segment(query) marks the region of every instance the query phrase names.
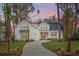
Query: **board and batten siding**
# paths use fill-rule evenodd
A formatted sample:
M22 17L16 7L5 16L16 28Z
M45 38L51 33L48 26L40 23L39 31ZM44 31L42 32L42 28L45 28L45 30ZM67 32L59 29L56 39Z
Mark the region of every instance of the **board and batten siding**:
M18 24L17 25L15 28L15 40L23 40L21 39L21 35L20 31L22 30L26 30L27 32L28 28L28 22L24 21L23 21Z
M40 37L40 39L48 39L49 31L49 24L45 22L43 22L39 24Z
M37 29L37 27L31 24L29 24L29 39L36 40L40 40L40 36L39 29Z
M42 23L40 23L39 26L40 31L48 31L49 29L49 24L44 22Z

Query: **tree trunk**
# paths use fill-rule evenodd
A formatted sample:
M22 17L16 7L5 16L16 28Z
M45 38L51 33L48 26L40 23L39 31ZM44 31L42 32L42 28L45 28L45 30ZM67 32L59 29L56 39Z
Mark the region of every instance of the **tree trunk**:
M74 18L76 18L75 21L75 31L76 33L77 21L77 4L75 4L76 13L76 17Z
M8 42L8 51L10 51L11 45L12 33L11 29L11 25L10 20L6 20L5 23L6 36L6 38Z
M67 31L68 35L67 36L67 42L68 40L67 45L67 52L70 52L71 50L71 43L72 33L73 29L71 28L73 28L72 24L73 26L72 20L73 19L69 18L71 20L68 20L68 23L67 28L68 26Z
M71 38L69 37L70 35L69 33L67 40L68 40L67 45L68 43L67 48L67 52L70 52L71 50Z
M61 26L60 23L60 17L59 8L59 4L57 2L57 9L58 21L59 25ZM61 28L60 26L59 31L59 41L61 38Z

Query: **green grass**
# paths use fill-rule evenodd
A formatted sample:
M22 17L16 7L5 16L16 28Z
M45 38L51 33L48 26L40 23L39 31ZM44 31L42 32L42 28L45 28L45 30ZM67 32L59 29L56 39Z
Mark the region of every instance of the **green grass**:
M48 41L50 42L46 42L42 43L43 46L48 49L52 51L53 50L55 50L59 48L63 51L64 50L66 50L67 46L67 41L59 41L61 42L53 41ZM72 41L71 49L74 50L79 50L79 41Z
M11 43L11 50L13 50L18 49L16 48L22 49L27 42L23 41L15 41ZM4 42L0 42L0 51L7 50L8 48L8 43L5 41L6 42L2 41Z

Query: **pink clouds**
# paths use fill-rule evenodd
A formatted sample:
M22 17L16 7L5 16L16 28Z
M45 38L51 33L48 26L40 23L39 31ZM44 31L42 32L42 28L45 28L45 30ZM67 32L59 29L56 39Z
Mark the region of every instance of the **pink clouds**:
M57 18L57 14L54 12L49 11L45 10L47 11L41 11L40 14L39 14L36 16L31 18L34 20L42 19L43 20L45 18L50 18L51 16L56 15ZM35 13L31 15L32 17Z
M45 18L50 18L52 16L56 15L57 18L57 12L56 5L51 3L44 3L46 4L42 3L44 4L36 4L33 6L37 9L41 11L40 12L38 15L35 14L37 14L37 11L33 11L35 12L29 14L30 17L31 17L33 18L31 18L33 21L37 21L38 19L42 19L43 20ZM34 16L35 17L33 17L31 16ZM36 16L35 16L33 15L36 15Z
M44 11L41 15L47 18L49 18L51 16L57 15L56 16L58 15L54 12L50 11Z

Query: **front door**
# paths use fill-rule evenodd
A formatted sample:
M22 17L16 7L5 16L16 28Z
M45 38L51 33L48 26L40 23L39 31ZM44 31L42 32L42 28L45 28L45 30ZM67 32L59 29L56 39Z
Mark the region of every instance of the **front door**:
M47 39L48 35L48 32L43 32L39 33L41 34L41 39Z

